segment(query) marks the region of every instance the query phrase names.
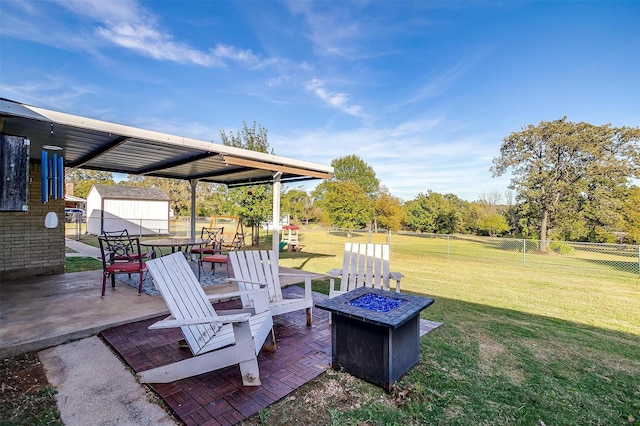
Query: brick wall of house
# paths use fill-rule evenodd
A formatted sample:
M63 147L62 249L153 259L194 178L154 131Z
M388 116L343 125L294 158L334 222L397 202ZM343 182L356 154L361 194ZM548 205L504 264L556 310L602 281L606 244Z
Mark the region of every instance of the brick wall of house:
M64 230L65 222L64 209L65 205L64 199L50 200L45 204L42 203L41 180L41 167L39 161L31 161L29 167L28 212L10 212L0 211L0 280L45 275L60 274L65 272L65 257ZM58 227L51 229L45 228L45 216L50 210L58 214Z

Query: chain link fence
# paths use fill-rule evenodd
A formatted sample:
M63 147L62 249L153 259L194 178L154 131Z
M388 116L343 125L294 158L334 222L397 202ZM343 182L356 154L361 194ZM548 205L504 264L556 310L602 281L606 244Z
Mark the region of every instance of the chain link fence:
M515 263L527 266L603 269L609 268L640 275L640 245L634 245L553 241L548 241L545 248L540 240L487 237L468 235L452 235L400 232L390 232L385 230L371 231L351 231L336 229L327 230L327 242L331 244L342 244L346 241L364 243L386 243L396 247L418 245L421 254L451 257L455 256Z

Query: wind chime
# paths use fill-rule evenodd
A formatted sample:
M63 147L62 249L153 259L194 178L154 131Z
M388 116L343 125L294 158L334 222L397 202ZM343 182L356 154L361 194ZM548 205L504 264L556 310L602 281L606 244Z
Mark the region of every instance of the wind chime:
M52 122L49 138L49 143L42 148L41 155L42 183L42 201L44 205L51 199L60 199L64 198L63 181L64 183L64 159L62 155L58 156L55 152L50 155L48 151L55 151L62 150L62 148L54 144L54 126Z

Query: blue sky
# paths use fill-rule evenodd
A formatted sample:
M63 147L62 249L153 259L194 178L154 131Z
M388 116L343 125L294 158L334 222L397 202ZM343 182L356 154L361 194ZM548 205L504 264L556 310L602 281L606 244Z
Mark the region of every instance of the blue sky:
M527 125L567 117L570 121L640 127L640 2L462 1L88 1L0 0L0 96L36 106L219 143L219 130L238 130L244 121L250 125L255 121L268 130L269 142L276 154L328 165L334 159L355 153L370 165L391 193L407 201L428 190L453 194L470 201L492 193L505 194L510 177L492 178L489 169L503 138Z

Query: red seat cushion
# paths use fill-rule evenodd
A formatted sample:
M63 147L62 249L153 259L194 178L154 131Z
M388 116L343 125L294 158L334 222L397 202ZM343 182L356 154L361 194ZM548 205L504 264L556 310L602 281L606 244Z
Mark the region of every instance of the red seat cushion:
M107 266L106 271L110 273L119 273L140 272L140 264L137 262L119 262L114 264ZM146 269L146 265L143 263L142 270Z
M228 261L228 255L210 255L212 256L207 256L202 258L202 260L206 262L219 263L227 263Z

